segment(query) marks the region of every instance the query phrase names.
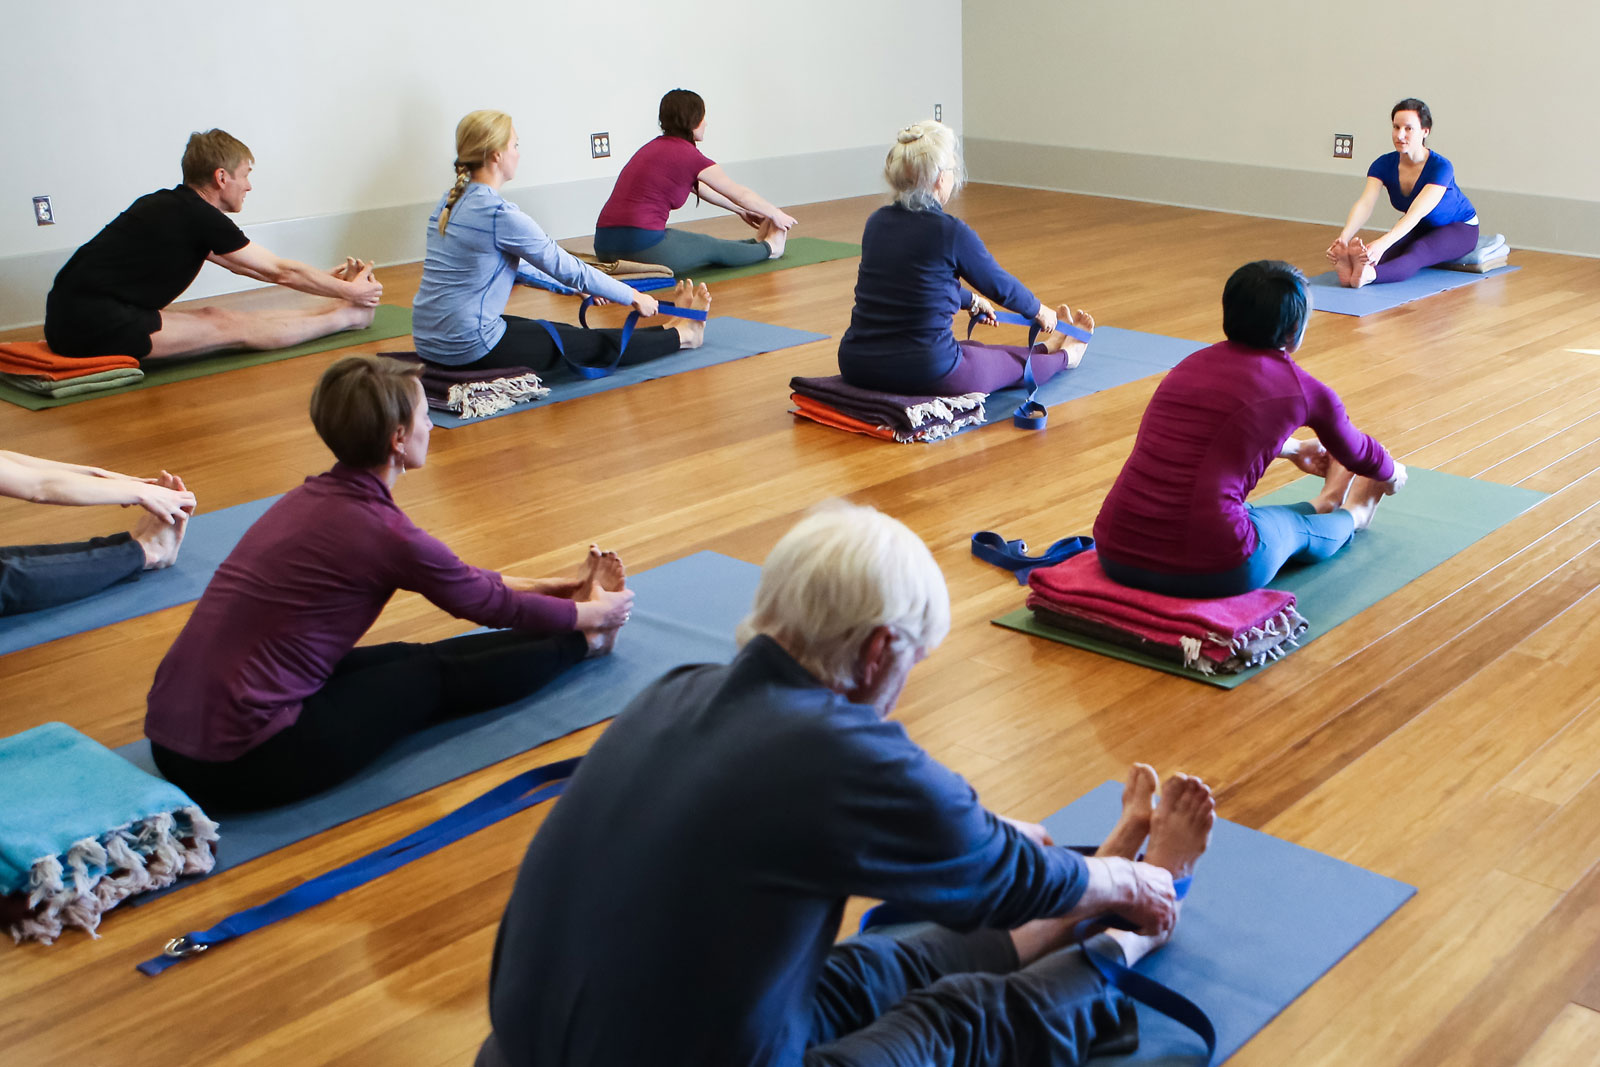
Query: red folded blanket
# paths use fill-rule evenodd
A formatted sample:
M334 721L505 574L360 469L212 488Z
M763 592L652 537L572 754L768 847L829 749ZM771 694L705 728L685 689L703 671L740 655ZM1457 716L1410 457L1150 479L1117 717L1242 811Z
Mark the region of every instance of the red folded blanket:
M43 341L0 343L0 373L42 378L54 381L61 381L111 370L131 368L136 369L141 365L136 358L128 355L115 355L79 358L61 356L54 353Z
M1088 550L1054 566L1034 569L1030 574L1027 604L1040 622L1176 661L1205 673L1234 673L1281 657L1286 649L1294 647L1309 625L1296 609L1294 594L1267 588L1228 598L1201 600L1165 596L1119 585L1103 574L1095 550Z

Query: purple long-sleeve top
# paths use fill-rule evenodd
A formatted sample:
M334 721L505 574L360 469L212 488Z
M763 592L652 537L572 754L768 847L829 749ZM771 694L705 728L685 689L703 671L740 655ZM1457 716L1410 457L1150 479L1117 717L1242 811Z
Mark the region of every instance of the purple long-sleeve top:
M1187 356L1158 386L1142 418L1133 451L1108 494L1093 528L1099 554L1118 563L1166 574L1208 574L1226 572L1243 563L1256 548L1257 538L1245 501L1286 439L1303 426L1311 428L1332 456L1355 473L1383 481L1393 476L1393 461L1377 440L1353 427L1337 394L1298 366L1286 352L1223 342Z
M486 626L552 633L574 630L578 613L574 601L509 589L497 573L464 564L445 544L415 526L394 502L387 483L372 472L340 464L285 494L250 528L219 568L158 670L147 700L146 735L155 743L194 760L231 761L296 721L303 700L323 687L338 662L358 643L397 588L417 591L451 614Z

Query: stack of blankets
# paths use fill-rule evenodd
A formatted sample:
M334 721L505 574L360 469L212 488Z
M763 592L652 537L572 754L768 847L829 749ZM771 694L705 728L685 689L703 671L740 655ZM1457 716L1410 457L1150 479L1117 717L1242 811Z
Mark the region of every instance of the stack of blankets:
M945 439L968 427L986 423L985 403L987 393L972 393L956 396L914 396L885 393L848 385L840 375L819 378L793 377L790 383L793 414L823 425L897 443L925 443Z
M0 382L31 394L54 398L62 398L122 388L142 380L144 375L136 358L125 355L77 358L59 356L42 341L0 344Z
M1506 265L1510 249L1503 234L1482 234L1474 251L1458 259L1438 265L1442 268L1466 272L1487 273Z
M48 723L0 741L0 922L17 941L36 940L50 944L68 927L79 927L93 936L103 914L128 897L166 887L182 876L207 873L214 867L217 826L179 788L149 774L63 723Z
M551 391L531 368L504 368L474 369L470 367L452 368L426 362L412 352L385 352L380 356L422 364L421 382L430 410L448 412L462 419L483 418L506 410L518 404L545 399Z
M623 260L613 261L602 261L591 253L577 252L574 256L586 264L624 283L647 281L655 282L657 286L664 287L672 282L674 275L670 269L660 265ZM518 263L516 278L517 283L567 295L576 295L579 291L555 279L535 265L523 260Z
M1099 564L1096 550L1090 549L1054 566L1037 568L1029 574L1027 605L1041 625L1065 630L1176 663L1204 674L1233 674L1282 657L1308 628L1308 621L1296 610L1294 594L1265 588L1230 598L1195 600L1165 596L1118 585L1106 577Z

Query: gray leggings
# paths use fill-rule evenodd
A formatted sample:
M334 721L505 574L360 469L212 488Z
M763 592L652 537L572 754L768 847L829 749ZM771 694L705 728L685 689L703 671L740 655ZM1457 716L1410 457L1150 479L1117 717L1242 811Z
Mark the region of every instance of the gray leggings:
M730 267L751 265L770 258L771 249L766 242L753 239L737 241L716 238L708 235L669 228L664 230L661 240L645 248L621 248L607 241L605 229L598 230L595 236L595 254L604 259L617 258L666 266L681 277L706 267Z

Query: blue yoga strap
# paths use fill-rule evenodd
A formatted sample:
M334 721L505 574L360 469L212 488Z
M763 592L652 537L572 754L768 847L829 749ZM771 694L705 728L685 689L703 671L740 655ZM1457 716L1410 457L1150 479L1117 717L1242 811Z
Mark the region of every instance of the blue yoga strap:
M516 284L539 288L561 295L580 295L581 291L558 281L540 272L521 270L515 276ZM615 279L641 292L646 292L673 287L677 279L669 277L649 277L636 279Z
M1047 409L1035 399L1039 387L1034 374L1031 356L1025 361L1021 385L1028 391L1026 397L1013 413L1013 424L1019 428L1040 431L1046 427L1048 419ZM998 310L992 314L997 322L1029 326L1028 345L1031 349L1041 331L1040 325L1035 321L1011 312ZM1056 332L1087 343L1092 339L1092 334L1078 326L1058 321ZM970 341L975 326L985 318L985 313L969 312L967 336Z
M1037 321L1012 312L997 309L993 316L996 322L1029 327L1028 343L1030 347L1035 343L1041 328ZM1059 321L1054 331L1086 343L1092 341L1092 333L1070 323L1063 323ZM975 326L986 317L981 312L969 312L969 320L967 339L971 339Z
M971 552L978 559L1014 573L1019 584L1027 584L1028 575L1036 568L1058 564L1093 547L1093 537L1082 536L1068 537L1057 540L1043 553L1037 556L1028 556L1028 545L1022 540L1007 541L998 533L991 531L980 531L971 536Z
M561 357L576 374L586 379L598 379L611 376L620 364L640 317L638 310L634 309L629 314L624 323L616 356L609 364L602 366L590 366L578 363L567 356L564 345L554 324L546 320L536 320L548 333ZM709 316L706 311L690 308L683 308L667 302L659 302L658 313L665 313L681 318L704 322ZM581 327L589 329L586 319L587 309L595 302L595 298L586 296L580 307L579 318Z
M579 763L579 756L526 771L408 836L306 882L262 904L234 914L209 929L185 934L169 941L162 954L138 965L137 970L149 976L158 975L173 965L213 947L299 913L364 884L525 809L560 795Z

